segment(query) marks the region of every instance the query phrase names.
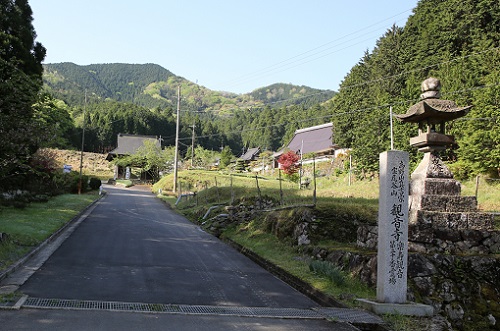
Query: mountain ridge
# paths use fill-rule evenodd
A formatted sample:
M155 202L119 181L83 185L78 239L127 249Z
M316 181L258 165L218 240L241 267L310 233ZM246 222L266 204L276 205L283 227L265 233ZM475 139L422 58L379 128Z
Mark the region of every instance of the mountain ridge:
M234 109L246 109L279 103L288 105L293 104L313 104L327 101L333 97L335 91L315 89L308 86L278 83L256 89L251 92L243 94L221 91L214 91L190 81L181 76L177 75L157 64L151 63L140 64L118 63L111 63L80 65L70 62L44 64L44 73L43 77L45 90L57 98L63 100L71 106L83 105L86 98L100 101L109 100L132 103L149 108L158 108L174 107L177 99L177 86L181 87L183 109L195 111L206 111L225 112Z

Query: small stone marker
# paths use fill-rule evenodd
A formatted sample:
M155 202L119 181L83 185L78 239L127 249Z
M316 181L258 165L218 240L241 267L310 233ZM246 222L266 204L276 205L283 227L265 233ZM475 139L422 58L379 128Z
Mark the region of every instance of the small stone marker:
M392 150L380 154L380 188L378 222L378 245L377 268L377 301L387 303L405 303L407 292L408 246L408 205L409 183L409 156L407 152Z

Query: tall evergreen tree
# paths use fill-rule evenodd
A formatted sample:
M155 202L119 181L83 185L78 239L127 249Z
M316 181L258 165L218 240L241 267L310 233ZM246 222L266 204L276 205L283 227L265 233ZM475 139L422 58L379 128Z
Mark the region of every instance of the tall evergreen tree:
M32 133L33 123L33 110L32 106L35 102L39 91L42 85L42 63L46 52L44 47L39 43L35 41L36 35L32 23L32 12L27 0L0 0L0 93L1 97L0 104L0 178L4 178L1 184L5 190L10 185L16 185L16 178L28 171L27 163L30 156L36 151L37 145Z
M360 62L353 67L342 83L340 91L334 98L332 108L334 127L334 141L343 147L352 147L358 169L375 172L378 168L378 154L389 147L389 122L388 109L391 104L395 113L402 113L419 100L421 82L430 76L438 77L442 83L442 98L456 101L460 106L474 105L472 112L462 120L447 124L448 132L455 135L459 149L449 154L449 161L455 161L457 154L466 175L482 172L498 173L500 168L497 150L498 140L498 94L497 85L499 72L500 22L500 3L496 0L421 0L403 28L394 26L381 37L372 52L367 52ZM416 164L421 156L414 149L409 147L409 137L416 135L416 127L395 122L395 148L409 150L412 154L412 163Z

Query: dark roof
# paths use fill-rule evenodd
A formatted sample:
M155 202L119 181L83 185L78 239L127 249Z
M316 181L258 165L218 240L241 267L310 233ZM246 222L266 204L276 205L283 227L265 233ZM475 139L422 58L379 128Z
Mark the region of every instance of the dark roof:
M256 148L251 148L246 151L246 153L241 156L240 159L247 161L255 160L255 159L258 155L260 152L260 148L258 147Z
M437 124L446 121L452 120L466 115L468 111L472 108L472 106L458 107L454 101L429 98L421 101L410 107L406 114L394 115L403 122L410 122L414 123L425 122L431 124Z
M319 125L298 130L296 130L292 139L286 147L285 149L289 149L297 153L301 152L304 154L325 151L334 149L335 147L332 142L333 130L333 123L327 123L325 124ZM279 155L283 153L284 149L275 154L275 155Z
M118 134L117 143L118 147L108 153L107 159L109 160L118 155L131 155L136 153L139 148L143 146L145 141L153 141L157 146L161 147L160 142L156 136L151 136L124 134Z

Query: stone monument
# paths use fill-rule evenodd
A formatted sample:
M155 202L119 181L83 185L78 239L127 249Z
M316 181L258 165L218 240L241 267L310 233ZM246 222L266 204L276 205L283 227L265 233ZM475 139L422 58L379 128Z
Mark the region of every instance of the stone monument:
M377 302L365 299L357 299L361 306L378 314L395 314L422 316L431 316L434 309L430 306L407 302L408 241L408 221L409 217L408 202L409 174L409 156L407 152L391 150L380 154L380 179L378 223L377 282Z
M454 179L451 172L439 157L438 152L454 144L454 137L445 133L445 123L466 115L472 106L459 107L452 101L439 99L441 85L439 80L435 78L428 78L422 84L421 101L410 107L406 114L396 115L402 122L417 123L419 127L419 135L410 139L410 145L418 148L419 151L424 153L423 160L411 175L410 194L410 223L417 223L425 215L425 211L471 211L476 209L477 203L475 197L461 197L461 184Z
M435 236L441 233L446 233L451 236L459 235L459 231L482 230L492 231L494 227L494 218L491 213L479 212L477 208L477 198L473 196L461 196L461 183L454 179L452 173L440 158L438 152L445 149L454 143L454 138L445 132L445 123L466 115L472 106L459 107L452 101L439 99L441 83L437 78L429 78L422 83L422 90L421 101L410 107L406 114L396 115L402 122L417 123L419 127L419 135L410 139L410 145L418 148L424 155L422 160L411 176L410 189L409 236L412 243L409 250L427 252L427 246L434 245L441 240ZM452 252L460 250L457 245L448 245L442 250Z
M421 100L409 108L406 114L396 115L401 121L418 124L418 136L410 138L410 144L425 154L422 160L411 176L407 209L399 208L398 197L404 197L404 192L400 189L406 186L396 181L392 183L391 178L403 178L404 174L391 159L391 153L403 153L398 151L391 151L381 154L379 213L378 223L377 286L377 298L375 302L363 299L358 300L364 307L378 313L397 313L406 315L429 316L433 314L432 306L406 302L406 271L408 267L406 257L408 251L429 254L498 254L498 236L494 229L494 214L477 211L477 200L475 196L461 196L461 185L439 156L439 152L454 144L454 138L445 132L445 123L466 115L472 106L460 107L453 101L440 99L440 80L433 78L423 81Z
M377 301L387 303L406 303L407 291L408 233L408 198L409 156L407 152L391 150L380 154L380 177L378 224L377 282Z

